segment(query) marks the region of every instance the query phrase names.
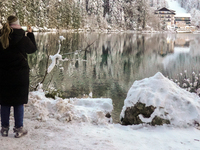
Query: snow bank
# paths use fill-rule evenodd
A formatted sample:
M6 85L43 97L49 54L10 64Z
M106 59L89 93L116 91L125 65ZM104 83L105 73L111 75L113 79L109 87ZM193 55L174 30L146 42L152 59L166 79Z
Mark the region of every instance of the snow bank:
M138 102L145 103L147 107L148 106L152 105L156 107L155 111L152 113L150 118L145 118L141 115L139 116L142 121L145 122L151 122L154 116L157 116L170 121L170 124L177 126L185 126L195 124L196 122L200 123L200 98L194 93L187 92L186 90L182 89L173 82L168 79L165 77L159 72L152 77L143 79L144 80L136 81L134 83L128 92L127 97L124 102L124 105L121 113L120 118L124 118L126 108L132 106Z
M90 98L80 99L74 98L68 99L56 98L56 100L48 98L46 98L44 92L38 91L34 91L36 92L30 92L29 97L29 102L26 106L25 113L25 118L35 119L39 120L44 121L48 120L50 118L54 118L60 121L65 122L74 121L83 122L87 122L95 124L107 124L108 122L112 122L112 118L107 118L104 116L108 113L112 114L111 113L113 109L112 101L111 99L95 98Z

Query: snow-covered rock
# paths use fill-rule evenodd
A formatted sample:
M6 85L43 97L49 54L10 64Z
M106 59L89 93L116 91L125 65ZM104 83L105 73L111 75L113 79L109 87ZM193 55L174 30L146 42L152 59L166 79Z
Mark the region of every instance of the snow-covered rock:
M164 123L170 124L176 126L182 126L199 125L200 121L200 100L199 96L194 93L187 92L186 90L182 89L176 84L165 77L159 72L152 77L144 79L139 81L135 81L130 89L124 102L124 105L120 117L122 121L122 124L131 124L148 123L154 125L158 124L160 125Z

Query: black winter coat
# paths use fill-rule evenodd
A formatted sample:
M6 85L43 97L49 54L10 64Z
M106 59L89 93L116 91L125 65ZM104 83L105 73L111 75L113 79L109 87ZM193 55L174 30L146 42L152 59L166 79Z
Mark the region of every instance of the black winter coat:
M25 34L24 30L20 29L13 29L13 31L10 35L9 43L9 47L7 49L3 49L1 42L0 43L0 104L3 105L15 106L16 105L27 104L28 100L29 86L29 68L27 59L27 55L36 51L36 45L35 38L33 33L27 33L26 37Z

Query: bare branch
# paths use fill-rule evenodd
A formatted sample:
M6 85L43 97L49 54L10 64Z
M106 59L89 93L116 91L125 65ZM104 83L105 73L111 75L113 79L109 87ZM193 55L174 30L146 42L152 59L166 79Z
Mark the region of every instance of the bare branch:
M48 69L49 59L50 56L47 49L46 50L47 57L46 68L45 73L43 78L41 82L37 84L35 88L34 89L35 91L38 87L40 83L41 85L45 80L48 73Z
M47 49L46 50L47 57L46 68L45 73L43 78L41 82L40 82L35 86L36 87L32 89L37 90L38 86L44 82L48 74L48 70L49 60L50 56ZM93 41L93 42L89 44L82 50L78 51L78 52L83 51L85 51L86 52L88 48L92 45L93 45L93 44L96 40ZM77 51L76 52L66 53L67 54L77 53ZM51 78L50 83L52 79L53 78Z
M94 41L95 42L97 41L95 40L90 44L88 44L86 48L82 50L85 51L92 45L93 45Z
M83 50L79 50L78 52L78 50L74 52L64 53L64 54L68 55L72 54L83 51L87 51L88 48L94 44L94 42L98 41L96 40L94 40L94 41L86 46Z

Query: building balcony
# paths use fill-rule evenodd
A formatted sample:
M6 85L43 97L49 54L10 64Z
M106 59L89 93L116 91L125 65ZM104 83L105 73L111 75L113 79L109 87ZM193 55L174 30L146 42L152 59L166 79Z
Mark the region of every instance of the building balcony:
M175 21L186 21L184 22L189 21L190 21L190 19L186 20L180 19L175 19Z
M172 18L169 16L159 16L162 18Z

